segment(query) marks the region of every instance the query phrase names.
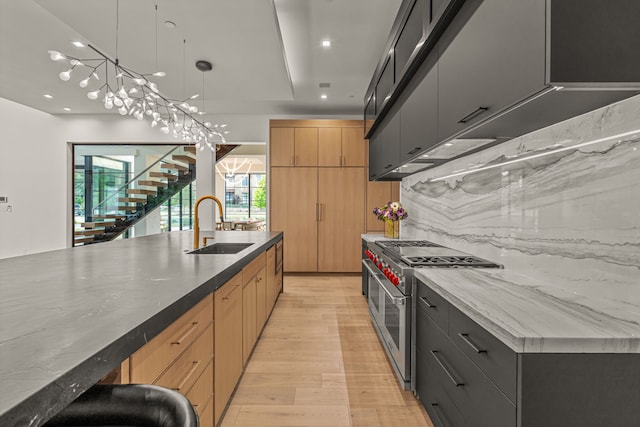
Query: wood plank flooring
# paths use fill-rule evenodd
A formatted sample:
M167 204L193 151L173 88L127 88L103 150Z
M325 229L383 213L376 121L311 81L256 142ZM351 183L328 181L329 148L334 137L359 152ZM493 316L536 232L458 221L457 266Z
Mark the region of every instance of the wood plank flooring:
M286 275L284 279L284 289L256 347L229 407L221 423L223 427L235 426L254 427L304 426L327 427L353 426L372 427L434 427L426 413L411 392L405 392L400 388L369 318L366 302L361 293L361 280L359 276L315 275Z

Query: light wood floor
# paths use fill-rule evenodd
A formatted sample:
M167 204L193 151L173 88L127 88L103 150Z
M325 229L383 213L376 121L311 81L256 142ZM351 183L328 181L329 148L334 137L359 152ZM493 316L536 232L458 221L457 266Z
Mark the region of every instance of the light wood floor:
M361 278L356 276L291 276L284 277L284 289L256 347L221 425L226 426L264 427L293 426L433 427L423 408L410 392L405 392L400 388L370 321L365 299L361 294Z

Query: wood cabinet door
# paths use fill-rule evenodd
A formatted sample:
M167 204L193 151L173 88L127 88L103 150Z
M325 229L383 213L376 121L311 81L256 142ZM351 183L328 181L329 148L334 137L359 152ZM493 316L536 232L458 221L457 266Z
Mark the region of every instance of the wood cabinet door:
M318 128L318 166L341 166L343 161L342 152L342 135L341 128Z
M274 231L283 231L287 243L284 247L284 271L289 272L317 272L317 248L318 240L316 216L317 212L318 190L318 168L271 168L270 228Z
M342 166L347 166L364 167L368 166L368 156L367 149L368 141L364 139L363 129L358 127L352 128L342 128Z
M318 227L318 272L361 272L361 235L365 230L365 219L363 209L365 205L366 183L366 168L320 168L318 173L319 177L319 195L318 199L320 204Z
M214 339L214 360L215 382L214 386L215 414L215 424L217 424L226 405L242 372L243 367L242 350L242 275L240 272L215 292L214 328L215 332Z
M267 315L267 291L266 268L262 267L256 276L256 340L262 329L266 321Z
M246 365L256 340L257 335L256 326L256 278L254 276L245 281L242 291L242 355L243 365Z
M318 162L318 128L295 128L294 131L295 160L294 162L295 166L317 166Z
M269 144L270 150L270 162L271 166L294 166L294 128L270 128L270 140Z
M266 275L265 275L267 294L266 316L268 317L273 308L275 302L276 292L276 257L275 255L276 247L275 245L267 250Z

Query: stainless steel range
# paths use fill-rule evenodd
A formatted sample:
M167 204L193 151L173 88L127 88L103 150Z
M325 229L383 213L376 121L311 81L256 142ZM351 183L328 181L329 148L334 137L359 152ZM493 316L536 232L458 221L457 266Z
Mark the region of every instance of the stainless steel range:
M398 378L405 390L411 389L411 314L413 274L415 268L466 268L470 267L491 268L500 268L501 266L486 260L427 241L391 240L382 240L375 242L369 242L365 251L363 261L368 289L369 310L375 327L391 361Z

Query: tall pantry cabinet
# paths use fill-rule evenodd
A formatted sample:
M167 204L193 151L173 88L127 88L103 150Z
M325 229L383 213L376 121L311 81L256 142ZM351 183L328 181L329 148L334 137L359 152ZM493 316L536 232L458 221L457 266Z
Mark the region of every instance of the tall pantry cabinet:
M363 121L347 120L270 120L270 229L283 231L285 239L284 272L361 272L360 235L366 231L367 156L367 141L363 139Z

